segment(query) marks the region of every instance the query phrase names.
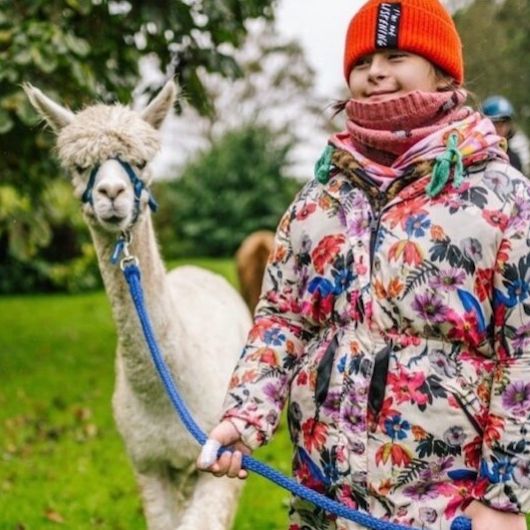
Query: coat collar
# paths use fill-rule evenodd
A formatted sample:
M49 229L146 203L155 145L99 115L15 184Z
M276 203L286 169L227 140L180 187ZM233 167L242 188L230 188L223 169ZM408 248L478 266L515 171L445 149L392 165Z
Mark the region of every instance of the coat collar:
M345 150L335 149L331 159L332 166L329 180L325 185L325 192L339 202L343 203L354 189L359 189L365 194L373 209L380 210L399 197L400 201L404 200L423 192L429 180L433 165L433 161L427 161L413 166L401 177L394 180L386 190L382 191L376 182L370 178L353 156Z

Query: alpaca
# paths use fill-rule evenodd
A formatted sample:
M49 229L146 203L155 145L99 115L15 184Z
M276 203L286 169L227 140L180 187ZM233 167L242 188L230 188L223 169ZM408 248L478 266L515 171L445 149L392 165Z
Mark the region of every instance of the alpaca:
M253 313L258 301L261 291L263 277L267 262L273 248L274 242L274 233L267 230L260 230L252 233L244 239L236 253L236 263L241 293L247 304L251 312Z
M147 165L159 148L159 129L166 115L173 107L178 91L171 80L140 114L122 105L93 105L75 114L53 101L32 85L23 86L30 102L56 133L58 157L72 177L75 195L83 201L83 212L96 248L100 268L117 328L116 381L112 402L115 421L133 465L142 498L145 516L149 530L225 530L231 527L242 482L198 472L194 464L200 448L180 423L153 366L126 284L119 267L109 263L118 234L129 231L133 238L128 250L139 260L146 303L157 339L178 387L199 425L208 432L216 424L230 375L250 327L250 315L240 296L222 277L195 267L181 267L166 274L156 242L149 207L150 197L147 187L152 180ZM141 182L138 202L127 169L135 171Z

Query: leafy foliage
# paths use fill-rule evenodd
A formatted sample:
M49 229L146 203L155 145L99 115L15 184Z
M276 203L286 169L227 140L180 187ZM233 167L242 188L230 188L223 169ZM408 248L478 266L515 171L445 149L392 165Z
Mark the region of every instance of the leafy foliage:
M300 116L314 120L315 124L324 125L322 109L326 103L318 99L312 92L314 85L314 73L307 61L302 46L297 42L279 35L273 24L261 21L253 24L245 44L235 52L235 58L244 75L234 80L214 74L204 75L203 80L209 99L212 103L213 111L210 115L202 117L194 116L186 107L180 118L186 122L186 131L197 129L200 135L211 142L225 131L234 129L244 123L274 124L277 129L293 129L300 121ZM308 127L300 131L309 137Z
M95 99L127 102L139 79L138 68L139 59L152 53L158 57L163 73L177 77L189 102L203 114L213 112L198 71L214 72L235 79L242 73L234 57L235 50L245 40L247 20L258 17L272 19L275 0L176 0L112 2L108 0L0 0L0 141L2 145L0 195L2 199L0 217L0 256L5 257L2 275L23 276L30 282L45 283L48 287L58 284L51 276L42 248L61 244L62 240L52 233L77 231L77 221L63 219L60 226L54 225L52 212L44 197L48 187L61 178L61 172L50 152L54 140L50 134L36 125L36 118L21 88L22 82L31 82L71 108L79 108ZM8 290L20 290L25 286L11 281ZM64 254L64 250L52 248L50 254ZM83 252L77 252L72 259L83 258ZM83 249L82 239L77 248ZM159 87L148 87L149 92ZM0 287L5 292L5 281Z
M68 290L72 292L96 287L100 285L100 277L97 268L94 249L89 240L77 201L73 197L70 184L64 180L50 181L41 194L41 203L39 207L34 207L30 199L13 186L0 184L0 293L19 292L30 292L38 290ZM1 226L6 226L10 229L2 233Z
M467 85L481 99L493 94L501 94L508 98L518 111L517 122L530 135L530 106L528 96L530 89L530 56L527 52L530 48L530 3L526 0L505 0L501 2L494 0L482 0L473 2L466 8L455 14L455 21L463 42L466 70Z
M280 218L301 184L297 181L284 175L292 142L288 140L281 140L271 129L264 126L245 125L226 134L213 144L209 150L203 152L185 168L182 175L178 180L161 185L158 194L162 200L161 211L157 216L158 230L164 251L171 257L182 255L198 255L219 256L232 254L246 235L258 229L275 229Z

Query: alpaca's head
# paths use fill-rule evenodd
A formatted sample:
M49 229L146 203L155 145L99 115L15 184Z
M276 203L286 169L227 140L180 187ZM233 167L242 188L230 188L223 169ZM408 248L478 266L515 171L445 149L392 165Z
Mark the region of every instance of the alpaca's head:
M75 114L53 101L32 85L25 85L24 89L32 105L57 134L57 148L60 161L72 177L74 192L79 199L84 201L84 210L88 217L94 220L107 231L116 232L126 230L134 221L137 214L141 215L146 209L150 193L145 188L140 192L140 204L135 206L135 193L131 176L136 175L141 182L136 187L149 186L151 179L148 165L160 147L159 129L164 119L174 105L177 90L174 83L170 80L142 112L136 112L125 106L96 104Z

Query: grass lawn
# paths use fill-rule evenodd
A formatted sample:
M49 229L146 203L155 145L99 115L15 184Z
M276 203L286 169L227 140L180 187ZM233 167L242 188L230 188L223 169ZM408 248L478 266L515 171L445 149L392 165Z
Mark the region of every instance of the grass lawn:
M139 499L129 463L113 423L110 403L114 374L115 333L108 302L103 292L82 295L18 296L0 297L0 530L45 530L53 528L123 530L145 530ZM257 476L252 476L248 480L234 527L235 530L278 530L286 527L286 506L288 494ZM273 443L259 451L257 457L288 473L290 449L285 430L281 428ZM221 273L235 284L235 271L232 261L201 260L193 262Z

